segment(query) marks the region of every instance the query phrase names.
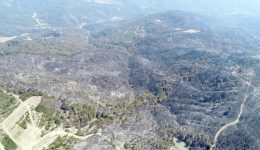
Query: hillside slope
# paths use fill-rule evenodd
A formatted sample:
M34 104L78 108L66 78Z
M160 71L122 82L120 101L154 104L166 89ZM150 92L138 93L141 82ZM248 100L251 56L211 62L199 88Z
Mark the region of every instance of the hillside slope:
M209 149L216 143L215 149L259 149L258 124L257 108L259 107L257 92L252 92L248 84L253 85L256 91L259 89L259 41L247 33L239 29L215 28L208 25L203 16L177 11L149 16L115 25L108 29L101 26L89 27L78 29L73 28L59 29L53 28L35 31L31 33L0 44L0 83L2 88L12 91L25 97L29 95L44 95L41 106L51 108L62 120L59 125L69 129L76 127L78 134L97 133L87 140L70 142L74 149L166 149L170 149L179 144L176 140L183 141L189 149ZM238 123L222 132L218 141L213 144L216 133L225 125L237 119L243 103L245 108ZM251 139L250 142L244 142L245 139Z

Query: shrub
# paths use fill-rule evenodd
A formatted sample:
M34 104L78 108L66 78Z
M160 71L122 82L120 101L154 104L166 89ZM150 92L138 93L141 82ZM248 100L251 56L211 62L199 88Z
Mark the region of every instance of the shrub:
M1 142L5 149L6 150L14 150L18 147L17 146L12 140L11 138L10 140L10 137L6 135L2 140Z
M68 144L70 141L67 136L63 137L61 137L59 136L53 143L49 145L48 150L55 150L59 149L66 150L72 150L71 146Z
M18 125L24 129L27 129L27 123L25 119Z

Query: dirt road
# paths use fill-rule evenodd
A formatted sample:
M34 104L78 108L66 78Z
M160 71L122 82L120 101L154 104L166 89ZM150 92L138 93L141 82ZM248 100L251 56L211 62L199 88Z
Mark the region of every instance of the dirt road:
M221 133L226 130L226 129L239 123L241 117L243 113L245 104L247 101L249 97L249 96L253 94L254 95L256 90L255 89L255 88L250 82L246 81L237 75L236 74L234 70L232 73L232 75L239 79L245 84L248 86L246 92L247 93L249 92L249 88L252 87L253 89L253 93L250 93L244 97L242 104L241 104L239 113L234 121L231 122L221 127L217 132L214 138L214 142L210 149L211 150L213 150L215 147L218 141L218 139Z
M0 150L5 150L2 144L0 142Z

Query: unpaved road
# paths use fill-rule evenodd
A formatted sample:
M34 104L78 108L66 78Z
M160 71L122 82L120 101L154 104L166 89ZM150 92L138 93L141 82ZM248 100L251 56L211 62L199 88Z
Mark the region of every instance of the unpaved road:
M211 150L213 150L215 147L218 141L218 139L221 133L228 128L237 124L237 122L238 124L243 113L245 104L247 101L250 95L253 94L254 96L255 92L255 88L250 82L246 81L237 75L236 74L234 70L232 73L232 75L239 79L248 86L246 92L247 93L249 92L249 88L251 87L253 88L253 92L245 96L242 103L240 107L240 110L238 115L234 121L227 124L221 127L216 134L214 138L214 142L210 149Z
M3 145L0 143L0 150L5 150Z

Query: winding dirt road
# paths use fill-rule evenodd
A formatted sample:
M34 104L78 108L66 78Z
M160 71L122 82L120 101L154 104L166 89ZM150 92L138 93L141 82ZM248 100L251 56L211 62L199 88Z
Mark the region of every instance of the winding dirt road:
M253 88L253 92L244 97L242 104L241 104L239 113L235 120L221 127L216 134L214 138L214 142L210 149L211 150L213 150L215 147L218 141L218 139L221 133L226 130L226 129L239 123L241 117L243 113L245 104L250 95L255 94L255 88L250 82L246 81L237 75L236 74L234 70L232 73L232 75L239 79L248 86L246 92L247 93L249 92L249 88L251 87Z

